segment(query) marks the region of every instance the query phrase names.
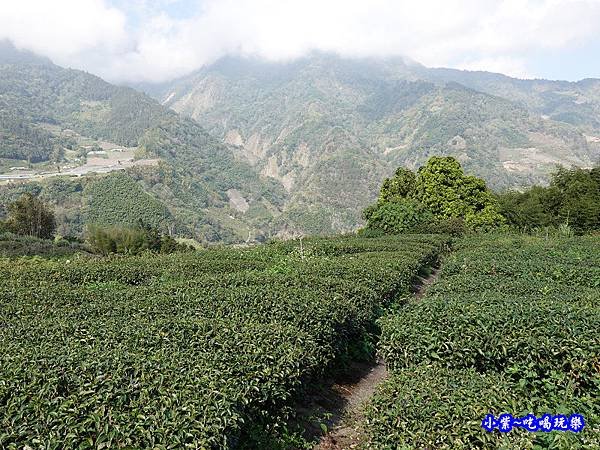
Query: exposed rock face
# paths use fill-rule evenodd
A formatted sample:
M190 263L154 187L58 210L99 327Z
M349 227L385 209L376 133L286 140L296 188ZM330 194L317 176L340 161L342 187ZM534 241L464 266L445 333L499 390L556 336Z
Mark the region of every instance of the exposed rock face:
M328 223L322 231L353 229L361 224L360 211L376 197L379 183L401 165L415 170L433 155L450 155L459 159L467 171L485 179L490 187L499 189L543 182L556 163L587 167L600 156L600 80L577 83L515 80L501 75L426 68L396 59L348 60L325 54L316 54L290 63L268 63L255 60L230 58L221 61L169 86L163 96L172 108L193 118L236 148L236 154L257 168L263 175L280 181L289 193L284 209L284 218L292 222L299 217L299 227L307 230L313 222Z
M229 198L229 203L230 207L239 211L243 213L247 212L249 208L249 204L239 191L235 189L230 189L226 192Z
M243 146L244 142L238 130L234 129L228 131L225 137L225 142L231 145L238 146Z
M467 143L465 139L461 136L457 135L448 142L448 145L452 147L453 149L458 150L465 150L467 147Z

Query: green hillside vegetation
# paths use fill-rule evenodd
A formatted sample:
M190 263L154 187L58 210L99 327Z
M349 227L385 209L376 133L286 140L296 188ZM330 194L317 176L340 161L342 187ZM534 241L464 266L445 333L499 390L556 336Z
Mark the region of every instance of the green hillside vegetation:
M325 54L317 54L286 64L227 58L188 77L150 90L167 105L196 120L186 119L133 89L111 85L88 73L64 69L3 42L0 51L0 168L56 163L84 152L67 133L70 129L94 143L105 141L121 146L137 146L138 157L161 159L161 165L127 169L143 190L168 208L178 234L206 242L261 241L273 236L354 231L363 224L360 211L375 200L380 179L391 176L393 167L404 166L414 171L434 155L455 156L467 173L486 179L487 186L498 191L513 187L522 190L533 184L543 184L557 162L591 168L600 150L600 138L591 124L575 125L549 112L541 99L521 95L525 85L502 76L432 70L395 60L348 60ZM46 191L66 229L82 235L84 218L76 206L86 203L74 195L67 204L52 197L45 180L30 188L5 184L0 187L0 197L16 197L24 190ZM543 96L558 96L583 105L580 115L595 115L597 90L594 80L576 84L547 82L530 85L545 88ZM241 196L248 206L240 210L232 197ZM556 106L564 115L573 111Z
M61 68L44 59L34 57L21 61L16 58L11 59L11 54L22 54L6 42L0 45L0 106L6 115L12 113L30 123L44 123L59 124L65 128L73 129L82 135L106 140L127 146L135 146L146 130L156 126L164 120L175 115L162 107L154 101L129 88L113 86L97 77L81 71Z
M53 210L56 226L56 234L63 236L82 236L85 228L84 201L83 191L86 184L92 178L78 178L54 177L40 182L36 181L11 184L0 186L0 220L6 220L8 216L8 205L18 200L22 195L29 194L35 196Z
M439 82L456 82L474 89L510 100L559 122L563 122L585 130L591 133L596 133L600 131L600 79L586 79L576 82L541 80L521 80L494 73L461 71L449 69L427 69L421 68L421 75L429 80Z
M51 125L61 130L73 130L82 136L127 147L138 146L138 155L161 159L160 167L146 167L131 170L130 175L146 193L154 197L151 203L163 203L180 225L180 234L206 241L215 240L238 242L247 240L249 236L270 236L273 231L270 226L287 195L280 182L260 176L253 167L237 158L231 148L210 135L195 122L181 117L150 98L130 88L115 86L82 71L64 69L34 55L18 51L8 43L0 43L0 118L7 118L0 121L0 158L6 158L0 165L7 168L33 162L61 160L60 153L74 146L71 139L55 135L43 127ZM64 194L56 192L61 200L54 196L53 182L45 180L30 186L1 185L2 197L16 197L24 191L43 191L48 200L68 212L62 217L68 228L82 234L82 216L76 212L76 204L86 204L74 195L64 204ZM264 208L260 220L248 219L230 207L227 190L237 189L249 204ZM104 204L109 214L113 214L118 205L129 199L114 197L115 205ZM92 215L92 219L112 223L117 218ZM85 185L87 181L64 182L69 185ZM118 214L132 214L126 210Z
M23 119L21 111L10 109L0 101L0 158L19 160L24 160L30 163L34 163L54 159L58 159L55 155L59 154L61 148L74 148L74 143L71 139L58 137L38 127Z
M105 177L87 183L82 195L88 199L85 210L85 224L108 225L117 225L130 226L135 225L140 221L156 228L168 229L173 220L167 208L158 200L144 191L141 186L130 177L125 174L119 173Z
M142 168L103 175L92 175L80 178L54 177L44 180L0 186L0 220L7 217L6 205L17 200L23 193L30 193L38 197L54 209L58 235L84 237L86 225L95 223L118 225L136 224L139 217L166 232L207 242L233 242L248 239L248 225L235 223L241 218L229 218L228 213L224 215L228 222L220 220L219 209L227 205L218 195L209 193L202 183L192 181L191 177L184 181L177 170L165 164L155 168ZM266 218L261 224L260 218L249 218L256 221L261 230L268 230L272 217L270 208L265 212ZM257 231L253 234L258 237L261 232ZM231 230L240 230L238 234Z
M103 198L90 194L96 201L101 200L101 205L91 203L88 208L88 221L85 234L85 246L82 239L76 237L55 235L56 221L54 211L39 198L27 192L8 205L8 218L0 223L0 256L33 256L58 257L78 253L89 253L93 252L104 255L116 253L133 255L148 251L158 253L168 253L191 250L187 245L180 244L171 236L165 233L172 230L165 215L167 211L161 204L152 204L152 198L143 192L135 182L128 177L101 179L94 187L104 193L112 193L122 200L129 198L129 203L117 205ZM110 210L97 210L107 204L111 206ZM125 188L125 193L113 191ZM103 220L94 220L94 214ZM111 223L109 219L118 224Z
M568 226L578 233L583 233L600 229L600 166L592 169L571 169L559 168L551 177L550 185L546 187L540 186L534 186L522 192L509 191L498 195L500 212L507 218L510 225L519 230L526 231L540 230L550 227Z
M391 168L402 166L415 170L435 155L456 157L468 173L484 179L492 189L524 188L533 184L543 184L557 163L591 168L600 154L600 131L587 125L598 118L598 83L522 82L495 75L455 71L446 72L406 63L400 59L345 59L330 54L317 53L288 63L276 63L229 57L182 79L159 86L143 87L166 105L194 119L212 133L237 146L237 152L260 172L282 182L289 194L281 219L295 232L350 231L361 225L360 210L373 201L380 180L393 174ZM574 104L581 104L582 125L575 124L567 117L550 111L535 95L526 98L523 93L543 85L572 106L563 111L574 113ZM506 80L502 88L492 89L493 83L475 82L485 78ZM326 219L315 226L315 216ZM578 92L567 95L571 88Z
M245 250L229 248L177 254L48 261L39 259L0 259L0 320L9 326L0 328L0 447L96 448L101 447L151 448L172 446L198 448L266 447L252 444L252 438L264 439L286 421L286 408L316 376L328 373L349 354L359 352L372 338L374 322L394 297L408 294L413 276L424 266L432 263L445 245L446 238L437 236L406 236L375 239L348 237L276 243Z
M440 278L420 301L410 303L381 319L382 332L379 350L393 374L380 389L369 408L365 426L372 448L424 448L457 449L489 448L594 449L599 447L600 410L598 361L600 314L598 303L600 296L600 238L584 237L551 240L524 236L482 235L465 239L454 245L455 252L444 260ZM579 413L585 417L586 427L581 433L547 432L532 433L517 429L509 433L487 432L480 427L485 414L499 415L507 412L514 416Z

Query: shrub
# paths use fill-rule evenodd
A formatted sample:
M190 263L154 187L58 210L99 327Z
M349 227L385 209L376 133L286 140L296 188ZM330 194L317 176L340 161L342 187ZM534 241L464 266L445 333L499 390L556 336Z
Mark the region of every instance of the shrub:
M71 261L0 260L0 322L8 325L2 328L0 358L0 448L42 447L47 448L232 448L248 440L248 429L267 431L267 425L281 424L285 405L300 393L303 385L333 366L374 324L383 307L397 295L406 295L419 268L433 260L446 242L440 236L406 236L396 238L362 239L354 237L331 239L308 239L300 242L285 242L244 250L227 248L166 255L145 254Z
M381 237L385 234L383 230L370 228L365 227L358 230L357 235L364 238L377 238Z
M11 232L11 229L8 223L0 220L0 234L4 233L8 233Z
M599 448L600 404L598 400L600 350L600 311L597 306L600 295L600 241L597 237L540 239L527 236L493 235L484 236L470 235L454 245L456 252L446 259L439 280L429 288L425 297L380 320L381 329L380 353L395 374L371 411L370 419L375 429L372 434L373 443L396 437L411 447L454 448L489 448L491 436L476 428L464 429L464 421L474 420L469 411L479 411L483 404L514 415L523 412L561 414L581 413L585 415L589 428L579 435L537 433L530 438L530 443L507 444L498 438L496 446L503 448ZM498 381L504 392L491 390L485 379ZM407 417L393 418L405 406ZM414 391L417 400L406 397ZM460 411L465 411L468 417L460 418ZM423 371L422 366L433 367Z
M22 236L11 233L0 233L0 257L38 256L49 258L57 258L72 255L78 253L86 254L90 251L86 246L79 243L73 243L62 240L51 241L30 236Z
M151 227L140 222L139 227L117 227L90 225L87 231L87 241L96 252L105 255L113 253L128 254L135 255L147 250L160 253L170 253L176 251L188 250L188 246L178 243L171 236L161 235L159 231Z
M461 218L447 218L428 223L424 223L419 227L416 230L420 232L429 233L445 234L458 237L461 236L467 232L467 228L463 219Z

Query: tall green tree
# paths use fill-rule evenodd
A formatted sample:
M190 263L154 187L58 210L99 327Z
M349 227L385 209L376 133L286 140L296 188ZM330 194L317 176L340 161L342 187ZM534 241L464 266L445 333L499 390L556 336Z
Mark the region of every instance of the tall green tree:
M395 175L391 178L386 178L384 181L380 190L379 200L385 202L397 200L405 198L409 198L413 196L416 188L416 174L410 170L403 167L401 167L396 170Z
M8 206L8 210L9 216L7 222L9 229L16 234L32 236L48 239L52 237L56 226L54 212L43 202L29 193L22 195L19 199Z
M497 201L488 189L482 179L465 174L459 162L453 157L432 157L416 174L408 169L400 168L396 170L394 177L384 180L377 203L366 208L363 213L368 228L380 230L387 233L410 231L434 230L443 228L443 224L451 223L453 228L462 223L469 230L490 230L504 224L504 218L498 211Z
M416 197L422 203L437 217L441 219L458 218L464 219L467 228L475 230L488 230L502 225L504 219L498 211L498 205L491 192L487 189L484 180L470 175L465 175L460 163L454 157L433 157L428 160L427 164L419 169L417 177Z

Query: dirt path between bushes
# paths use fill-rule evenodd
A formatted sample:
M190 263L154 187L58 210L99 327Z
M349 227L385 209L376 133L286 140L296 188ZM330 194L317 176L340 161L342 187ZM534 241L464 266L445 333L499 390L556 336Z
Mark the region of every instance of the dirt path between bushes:
M389 375L384 361L378 360L372 364L353 363L346 377L336 381L309 400L311 406L306 410L327 417L320 427L312 430L313 436L323 435L313 450L345 450L358 449L364 440L362 426L364 422L364 408L375 393L378 387ZM414 296L414 301L418 301L424 296L427 289L437 278L439 274L439 269L433 268L431 274L425 278L418 278L414 283L412 289Z

